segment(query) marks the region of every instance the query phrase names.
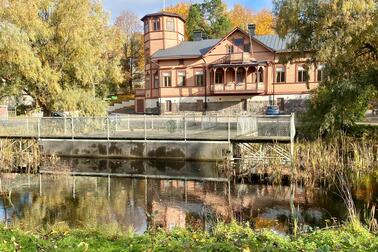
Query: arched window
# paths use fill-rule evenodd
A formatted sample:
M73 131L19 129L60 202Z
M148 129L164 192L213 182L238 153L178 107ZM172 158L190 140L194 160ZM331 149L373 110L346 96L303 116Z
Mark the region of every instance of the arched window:
M260 67L257 73L257 83L260 83L264 81L264 70L261 66L261 69Z
M217 69L215 73L215 83L218 84L223 84L223 76L224 72L223 69Z
M153 19L153 30L156 31L160 31L160 18L156 17Z
M147 19L144 23L144 32L147 33L149 32L149 19Z
M243 68L239 68L237 71L237 83L244 83L245 81L245 70Z

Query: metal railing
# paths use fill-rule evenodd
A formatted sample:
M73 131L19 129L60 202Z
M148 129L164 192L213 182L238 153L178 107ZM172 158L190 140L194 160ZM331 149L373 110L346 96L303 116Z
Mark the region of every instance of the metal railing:
M161 115L117 115L106 117L96 117L28 118L10 118L0 119L0 137L24 137L47 138L90 139L96 138L99 139L154 139L201 140L247 140L260 139L283 140L289 141L293 139L295 134L295 130L294 115L266 116L249 115L241 116L200 115L190 114L171 116Z

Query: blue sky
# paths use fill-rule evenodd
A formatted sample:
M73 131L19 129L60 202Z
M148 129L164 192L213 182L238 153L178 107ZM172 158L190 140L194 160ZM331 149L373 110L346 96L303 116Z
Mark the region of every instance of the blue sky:
M117 16L124 10L129 10L135 13L140 17L148 13L151 13L159 11L163 8L163 0L103 0L104 8L111 13L111 20L114 21ZM234 4L239 3L253 10L257 11L264 8L271 9L272 7L272 0L224 0L227 4L230 10ZM166 0L166 5L169 6L183 1L177 0ZM198 0L183 0L186 2L201 2Z

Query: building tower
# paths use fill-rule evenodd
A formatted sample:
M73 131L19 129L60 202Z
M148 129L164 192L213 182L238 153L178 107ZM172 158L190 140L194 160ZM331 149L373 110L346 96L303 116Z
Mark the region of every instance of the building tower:
M180 15L166 12L155 13L146 15L141 19L144 23L144 41L145 63L145 99L143 111L148 112L152 111L148 111L149 103L156 103L153 98L157 97L160 81L159 68L156 62L152 62L151 58L159 49L165 49L176 46L184 41L185 27L185 20ZM140 108L139 112L141 112Z

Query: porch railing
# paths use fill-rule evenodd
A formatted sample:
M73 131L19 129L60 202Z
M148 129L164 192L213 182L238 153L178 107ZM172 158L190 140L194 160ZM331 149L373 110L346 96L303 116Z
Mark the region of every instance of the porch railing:
M214 94L229 93L263 93L265 89L264 83L229 83L227 84L213 84L211 85L211 89Z

